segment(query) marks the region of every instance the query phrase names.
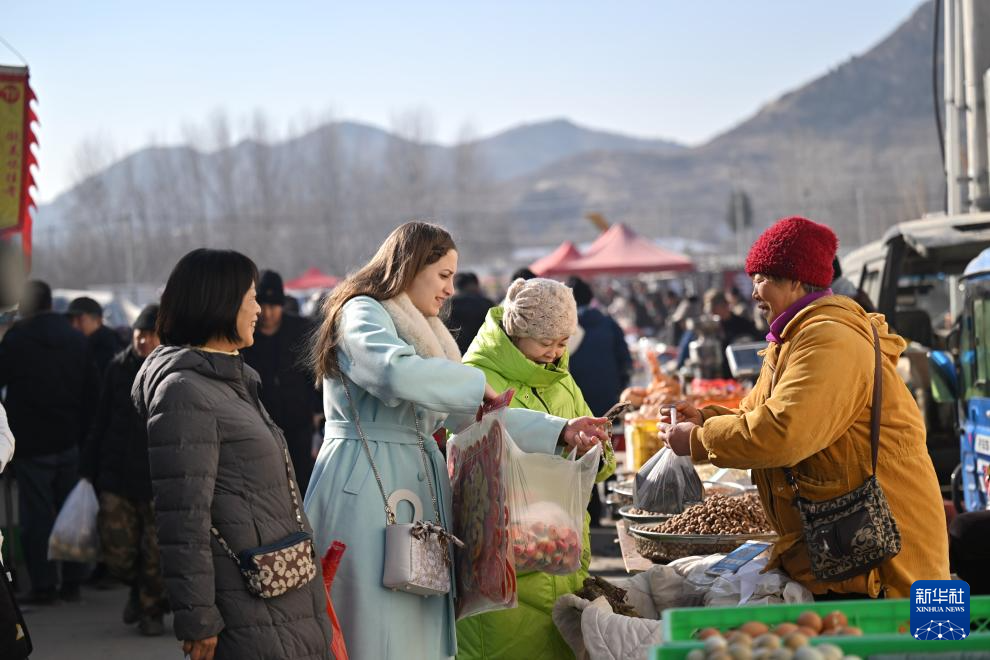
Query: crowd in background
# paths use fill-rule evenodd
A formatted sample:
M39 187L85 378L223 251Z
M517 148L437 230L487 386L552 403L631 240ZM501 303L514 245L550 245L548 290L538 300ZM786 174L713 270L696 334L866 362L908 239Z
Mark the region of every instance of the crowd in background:
M72 300L65 313L53 312L51 289L44 282L31 281L24 292L17 321L0 340L0 386L18 451L9 474L17 482L22 545L30 590L21 597L22 603L43 606L80 599L80 587L87 579L96 587L117 579L130 587L121 618L147 635L161 635L169 607L155 526L147 428L135 405L132 387L144 361L160 343L157 303L145 306L130 328L110 328L103 324L103 307L89 296ZM604 414L630 383L635 359L630 347L638 337L650 337L668 350L678 369L684 366L692 342L703 332L714 332L723 347L735 342L760 340L768 329L746 294L734 285L693 294L694 282L637 279L588 281L572 276L565 282L577 315L577 328L566 336L567 370L582 395L580 410L567 407L567 416ZM253 342L239 347L245 363L258 373L259 404L283 434L300 495L306 493L323 439L324 399L307 353L325 306L317 304L312 319L299 315L299 301L285 292L280 274L264 270L257 276L257 318L251 327ZM103 548L102 562L96 566L47 560L48 539L60 507L80 477L94 484L100 500L99 531ZM452 295L440 316L455 338L459 355L471 354L474 341L509 297L489 286L490 298L475 273L460 270L453 278ZM547 282L526 269L519 269L509 281ZM596 496L589 506L591 525L599 525L602 511Z

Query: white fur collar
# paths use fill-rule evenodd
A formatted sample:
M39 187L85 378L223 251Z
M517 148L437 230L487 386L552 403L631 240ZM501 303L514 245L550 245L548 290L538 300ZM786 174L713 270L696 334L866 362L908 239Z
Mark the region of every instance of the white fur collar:
M415 307L407 294L402 293L395 297L380 301L393 320L399 337L414 347L417 354L425 358L445 358L457 362L461 361L460 351L450 332L438 317L426 317Z

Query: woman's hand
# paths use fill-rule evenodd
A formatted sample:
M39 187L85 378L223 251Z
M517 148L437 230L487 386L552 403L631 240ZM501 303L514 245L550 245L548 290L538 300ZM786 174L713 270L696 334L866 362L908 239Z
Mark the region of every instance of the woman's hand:
M606 418L581 417L569 420L561 431L560 438L567 446L576 449L580 455L585 453L598 443L608 440L608 436L604 428L607 422Z
M672 425L668 423L662 423L658 424L658 434L660 439L678 456L688 456L692 453L690 448L692 431L697 425L689 420Z
M188 640L184 641L182 646L183 652L192 660L213 660L218 640L218 636L214 636L200 640Z
M703 420L700 411L690 403L682 400L668 405L661 406L659 422L665 424L671 424L670 408L676 408L676 420L679 422L683 421L690 422L695 425L703 425Z
M485 385L484 398L484 402L488 402L493 400L501 395L493 389L491 385L486 382Z

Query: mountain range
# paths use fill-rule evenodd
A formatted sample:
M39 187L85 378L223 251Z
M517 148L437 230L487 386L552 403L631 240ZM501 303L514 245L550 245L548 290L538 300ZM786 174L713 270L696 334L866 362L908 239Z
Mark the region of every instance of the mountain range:
M466 149L485 183L460 213L484 216L480 226L550 246L564 239L587 241L598 232L583 216L593 210L655 238L674 236L719 244L729 252L748 244L755 233L781 215L802 214L833 225L846 247L878 237L891 223L916 217L941 204L943 179L932 107L932 4L927 1L873 48L767 103L750 117L703 144L691 148L669 140L640 138L582 127L564 118L524 125L456 147L418 142L360 122L333 122L283 142L268 144L248 140L212 152L187 146L144 148L97 172L37 210L36 225L42 237L45 227L68 228L94 188L116 200L126 200L132 191L161 185L163 159L181 165L187 173L228 163L244 168L248 162L299 163L316 157L330 144L353 164L381 170L403 153L425 159L432 173L457 178ZM753 209L752 224L736 237L726 220L732 191L745 191ZM206 214L220 214L223 209L207 207Z
M528 219L548 235L586 239L595 229L572 222L584 212L593 209L658 238L668 234L731 244L733 237L726 220L731 190L744 190L753 202L753 225L742 243L747 246L753 234L780 216L802 214L833 225L846 247L879 237L891 223L919 217L942 203L943 172L933 111L931 79L933 14L931 2L925 2L891 34L867 52L766 104L758 112L701 146L665 153L612 149L574 155L551 164L537 172L503 184L500 196L511 201L509 215ZM557 208L555 216L537 209Z

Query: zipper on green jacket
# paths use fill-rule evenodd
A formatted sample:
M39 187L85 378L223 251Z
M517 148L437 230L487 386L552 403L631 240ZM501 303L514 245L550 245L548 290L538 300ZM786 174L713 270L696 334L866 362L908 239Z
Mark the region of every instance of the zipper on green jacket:
M548 414L552 414L550 410L548 405L538 392L535 387L530 387L536 397L540 402L543 406Z

